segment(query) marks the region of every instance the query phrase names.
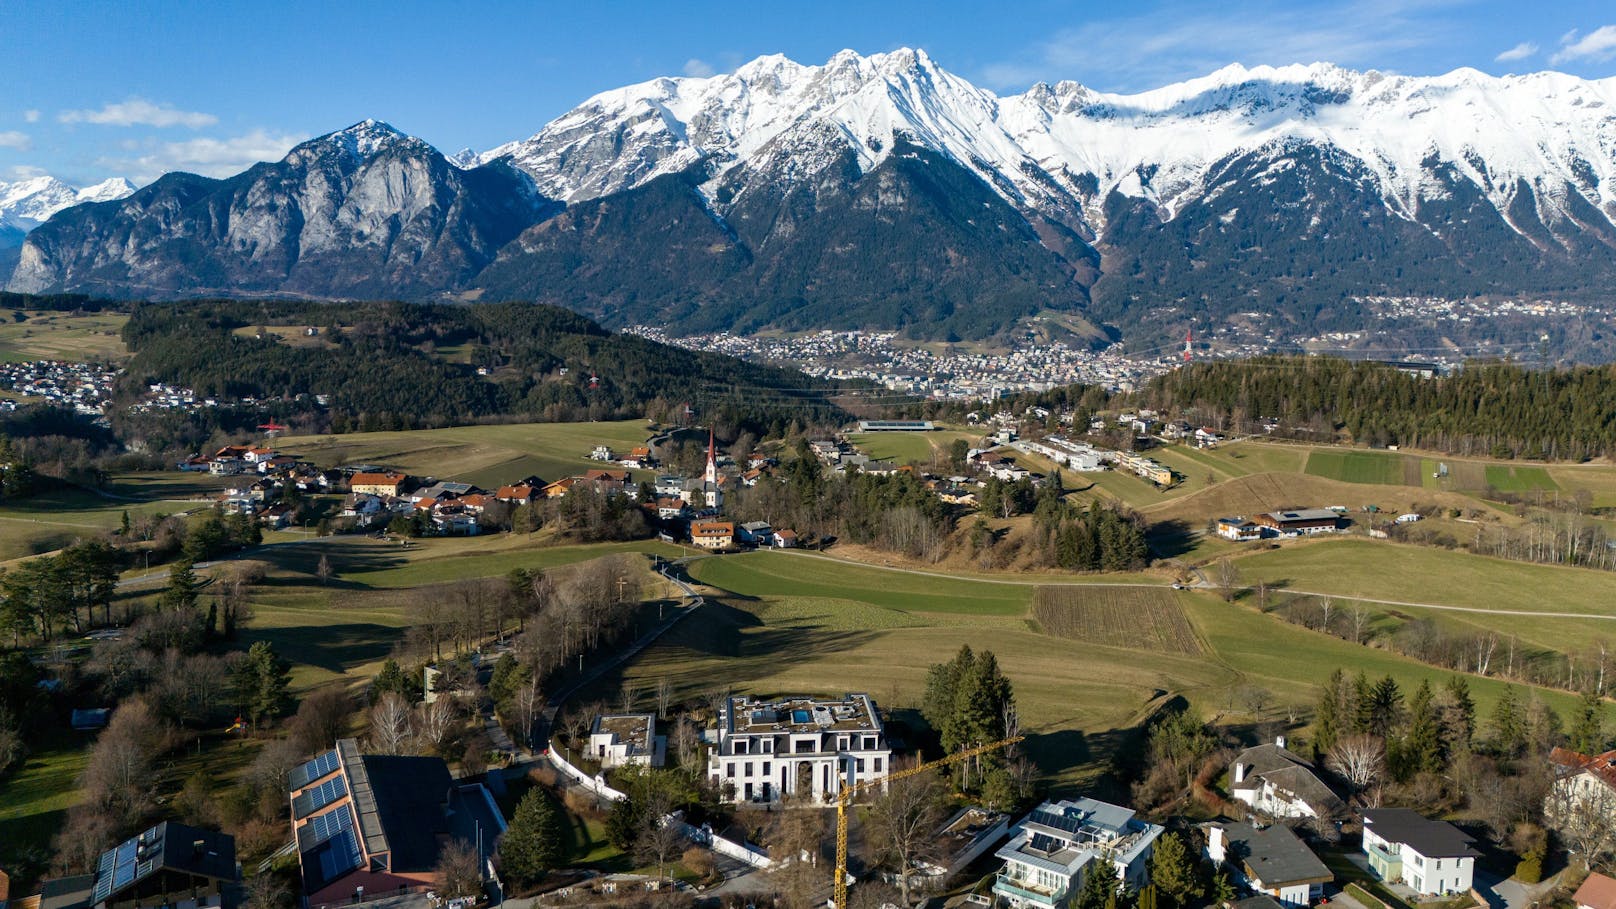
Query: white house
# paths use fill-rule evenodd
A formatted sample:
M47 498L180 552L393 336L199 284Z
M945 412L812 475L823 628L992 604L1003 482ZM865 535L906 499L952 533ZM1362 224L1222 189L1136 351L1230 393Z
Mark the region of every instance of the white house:
M1121 886L1139 888L1147 884L1148 862L1163 827L1140 820L1131 809L1086 798L1043 803L1012 829L1011 840L994 854L1005 862L992 887L995 897L1015 909L1030 907L1057 909L1067 906L1081 885L1085 869L1095 861L1112 861Z
M1554 774L1554 784L1545 802L1545 815L1552 822L1579 811L1590 810L1616 814L1616 750L1591 757L1566 748L1555 748L1548 757Z
M1277 825L1259 829L1248 824L1211 824L1207 828L1206 856L1217 865L1227 868L1236 883L1259 893L1267 894L1287 907L1305 907L1323 896L1323 886L1333 880L1333 873L1288 827Z
M588 749L590 755L600 762L603 769L635 764L652 767L661 767L665 759L666 737L656 735L656 720L653 714L601 714L596 717L592 726Z
M1363 849L1372 872L1386 881L1405 883L1421 895L1439 895L1468 892L1472 888L1474 859L1479 854L1474 847L1472 838L1449 823L1429 819L1409 809L1379 808L1363 812Z
M718 729L709 736L718 743L709 753L708 776L730 801L770 803L788 795L828 802L844 786L883 777L891 771L892 756L876 706L867 694L848 694L838 701L796 696L773 701L756 701L732 696L720 710Z
M1215 531L1218 536L1224 539L1237 542L1257 540L1262 538L1263 528L1254 522L1240 517L1222 517L1217 519Z
M1328 818L1340 815L1346 807L1339 796L1315 774L1313 764L1286 750L1284 737L1279 737L1272 743L1249 748L1236 757L1231 766L1231 790L1236 799L1273 818Z

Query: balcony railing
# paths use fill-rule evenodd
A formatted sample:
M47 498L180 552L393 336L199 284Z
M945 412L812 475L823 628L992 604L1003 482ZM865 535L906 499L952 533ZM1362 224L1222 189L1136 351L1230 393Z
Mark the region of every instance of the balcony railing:
M1001 872L997 877L993 888L994 892L1033 901L1041 905L1053 907L1063 901L1068 889L1064 887L1049 888L1027 880L1013 877Z

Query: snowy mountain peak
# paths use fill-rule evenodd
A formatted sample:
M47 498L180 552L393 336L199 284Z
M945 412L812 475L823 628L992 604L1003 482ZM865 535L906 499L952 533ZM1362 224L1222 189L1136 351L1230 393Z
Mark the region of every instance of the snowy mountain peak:
M57 212L80 203L112 201L126 197L134 191L132 184L122 178L114 178L89 187L77 188L53 176L39 176L11 183L0 182L0 228L6 227L26 233L45 221Z
M351 161L364 162L385 151L396 148L406 148L412 150L432 150L430 145L395 128L386 122L374 119L366 119L344 129L308 141L294 148L288 155L288 160L300 160L322 156L335 149L346 155Z

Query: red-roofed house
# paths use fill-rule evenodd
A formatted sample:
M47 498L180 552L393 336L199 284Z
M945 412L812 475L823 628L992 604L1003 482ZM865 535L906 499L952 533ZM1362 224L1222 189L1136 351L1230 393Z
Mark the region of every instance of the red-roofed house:
M735 525L730 522L698 522L691 525L691 536L693 545L704 549L717 550L734 548L735 539Z
M1545 812L1550 819L1566 816L1584 806L1597 806L1606 812L1616 812L1616 750L1591 757L1569 749L1556 747L1550 754L1549 761L1555 776L1554 787L1546 801Z
M514 504L530 504L541 496L539 491L532 486L524 484L499 487L494 496L498 500Z
M1590 874L1573 896L1573 902L1581 909L1616 909L1616 879L1596 872Z
M399 495L406 480L405 475L393 472L359 472L350 477L349 485L352 492L395 496Z

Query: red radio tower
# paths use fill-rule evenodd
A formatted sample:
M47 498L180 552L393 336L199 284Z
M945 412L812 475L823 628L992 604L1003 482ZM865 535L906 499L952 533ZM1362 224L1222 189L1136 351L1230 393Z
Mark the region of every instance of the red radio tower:
M1186 335L1186 339L1182 357L1183 361L1187 363L1192 360L1192 350L1193 334L1192 329L1188 329Z

